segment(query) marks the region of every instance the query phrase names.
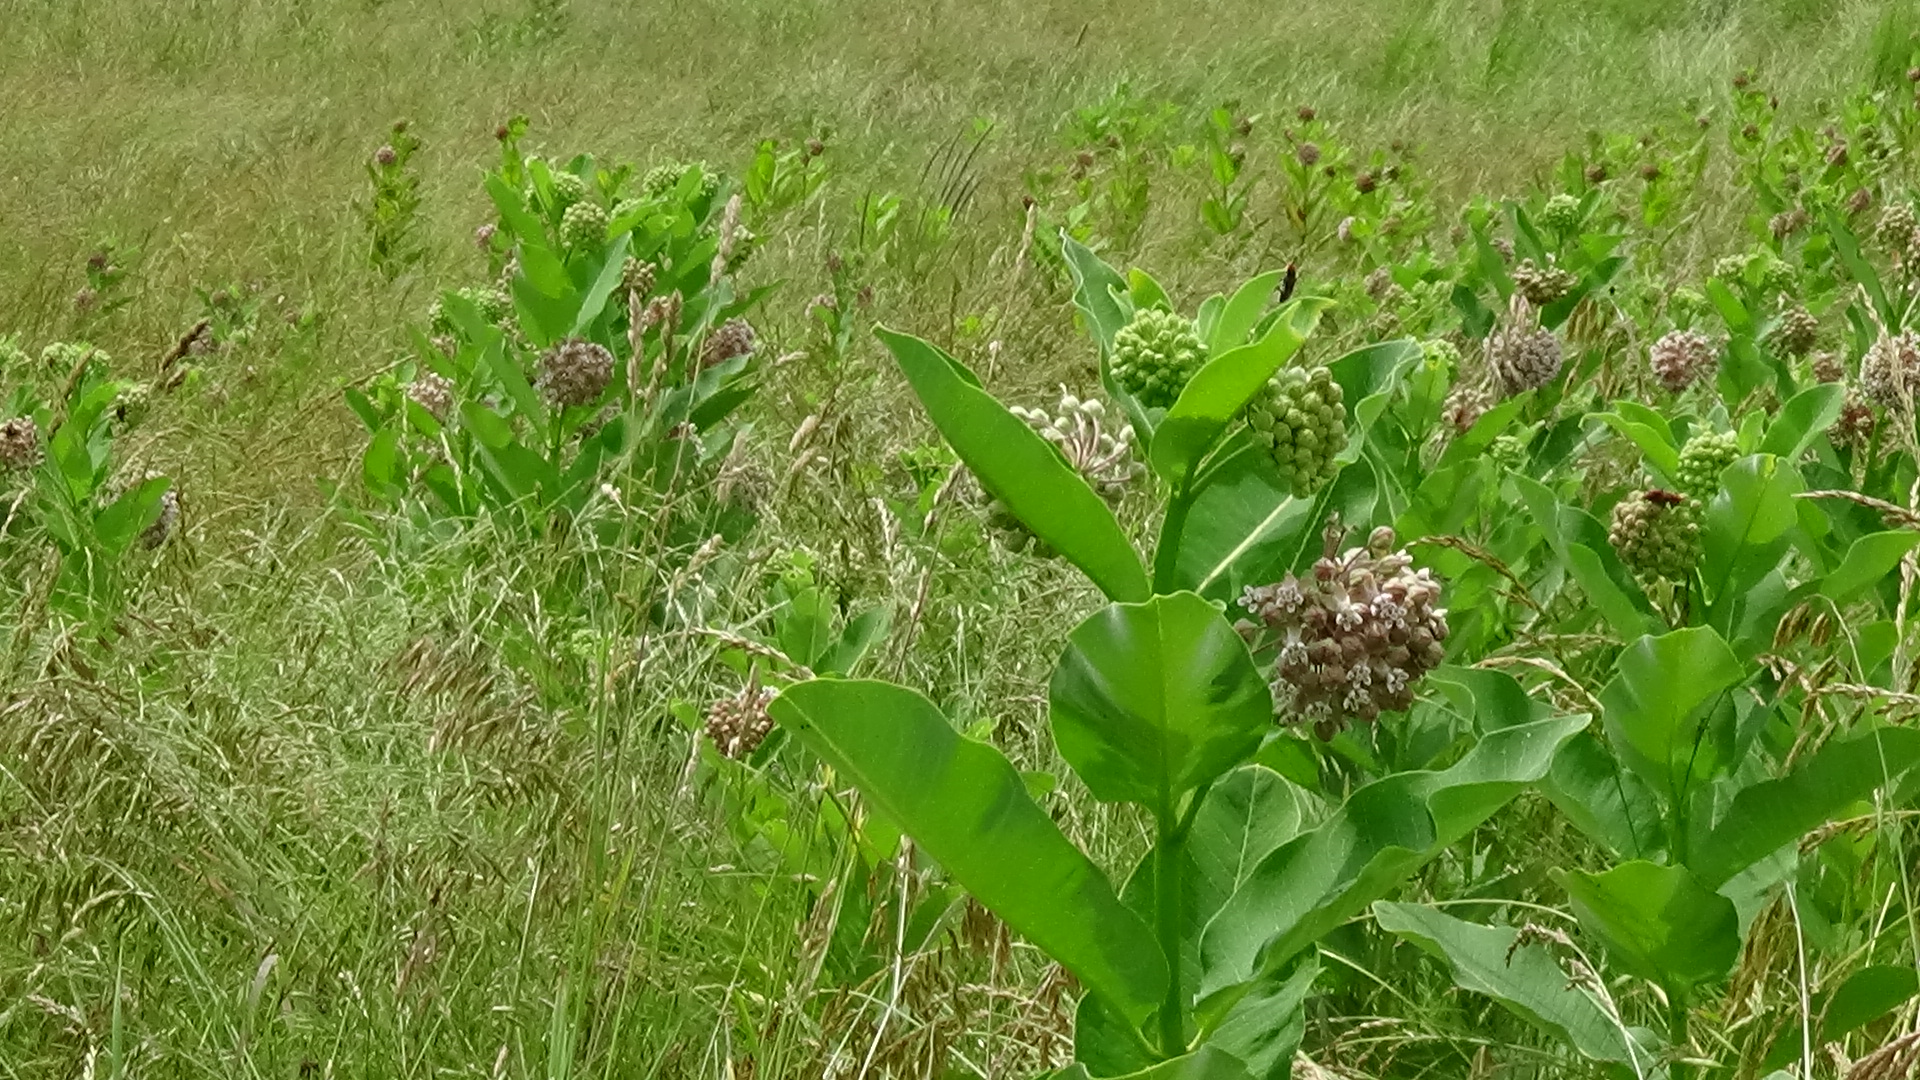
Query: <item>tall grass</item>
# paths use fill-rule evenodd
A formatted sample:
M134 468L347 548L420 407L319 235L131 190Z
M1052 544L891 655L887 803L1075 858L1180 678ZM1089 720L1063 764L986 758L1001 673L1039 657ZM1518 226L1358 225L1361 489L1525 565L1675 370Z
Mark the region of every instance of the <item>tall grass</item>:
M1 0L0 327L32 344L85 335L143 377L200 310L195 290L258 282L271 310L317 313L306 328L268 318L251 344L208 365L206 391L164 406L145 450L179 473L190 535L149 577L119 639L107 645L59 630L23 583L0 594L0 1075L12 1077L941 1076L951 1062L996 1078L1063 1059L1069 1026L1063 977L979 923L915 940L905 925L871 927L891 962L837 981L838 921L887 908L842 902L871 879L846 845L819 843L841 806L818 788L780 806L759 791L693 784L684 722L741 681L716 662L713 635L758 617L754 550L723 553L692 611L660 623L617 592L557 612L541 602L581 550L529 548L479 530L381 552L329 515L318 481L350 478L359 444L339 388L388 366L439 287L481 273L470 243L496 122L526 112L537 147L646 162L687 156L742 163L758 138L827 136L832 177L821 200L757 227L768 240L756 274L785 282L762 331L799 349L827 254L853 243L862 196L892 190L934 198L929 167L954 140L989 131L969 170L976 192L923 274L884 280L870 312L995 361L997 380L1037 392L1088 373L1060 293L1019 272L1021 174L1067 155L1060 120L1122 83L1195 116L1226 99L1276 125L1309 101L1368 143L1408 139L1444 191L1504 193L1545 172L1591 128L1635 130L1713 110L1731 73L1757 64L1794 110L1868 79L1899 79L1917 20L1912 4L1525 0L1182 2L713 0L663 5L569 0ZM814 547L849 595L898 597L900 633L880 661L1037 767L1047 764L1040 649L1086 601L1056 568L891 532L872 502L898 488L892 455L924 439L897 386L862 343L843 372L802 360L760 405L762 467L787 476L786 435L837 392L856 403L826 417L823 465L796 471L760 535ZM390 283L365 262L363 163L397 116L423 136L425 263ZM1161 165L1141 246L1188 288L1226 278L1239 255L1200 252L1193 234L1197 178ZM132 303L101 316L74 308L86 253L107 240L132 249ZM1141 847L1140 825L1065 792L1053 802L1078 837L1117 863ZM1473 1027L1430 986L1379 987L1456 1032ZM646 550L588 554L627 562L633 579L679 574ZM878 880L909 896L933 878L910 860Z

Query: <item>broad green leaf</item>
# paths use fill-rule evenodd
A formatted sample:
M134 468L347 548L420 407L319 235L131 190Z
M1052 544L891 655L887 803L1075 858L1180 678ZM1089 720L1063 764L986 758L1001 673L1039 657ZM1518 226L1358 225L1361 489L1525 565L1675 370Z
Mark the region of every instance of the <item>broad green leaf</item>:
M1252 1076L1245 1063L1226 1052L1211 1046L1203 1046L1200 1051L1117 1077L1112 1080L1266 1080ZM1077 1064L1050 1075L1056 1080L1089 1080L1096 1075L1083 1064Z
M1263 766L1250 764L1236 769L1210 789L1187 835L1184 851L1191 866L1187 902L1195 923L1195 935L1242 885L1265 856L1298 834L1304 811L1298 789L1279 774Z
M1171 483L1178 484L1214 444L1225 429L1299 348L1311 333L1327 303L1316 298L1294 301L1259 341L1231 349L1214 357L1195 374L1155 431L1149 457L1156 471Z
M1793 843L1920 762L1920 729L1884 727L1828 742L1785 776L1757 783L1740 791L1690 862L1703 885L1716 889L1760 860Z
M1246 343L1248 337L1265 313L1284 275L1284 271L1270 271L1248 280L1227 300L1217 320L1209 328L1207 343L1210 355L1218 355Z
M1095 493L1052 445L983 390L971 372L936 347L919 339L878 326L875 332L890 349L937 428L986 489L1038 536L1087 574L1111 600L1143 601L1150 593L1146 572L1106 502Z
M1849 976L1833 993L1826 1006L1819 1030L1821 1043L1831 1042L1885 1015L1920 993L1920 978L1912 965L1879 965L1867 966Z
M1862 536L1851 545L1838 566L1817 582L1820 594L1839 603L1846 603L1861 593L1882 583L1896 570L1901 560L1920 543L1920 532L1908 530L1890 530Z
M1298 499L1280 486L1262 447L1236 435L1232 451L1205 471L1178 542L1174 587L1189 589L1214 599L1235 600L1242 589L1270 575L1275 580L1288 571L1304 535L1319 529L1314 519L1315 498Z
M163 496L171 486L171 481L164 477L155 477L134 485L103 510L94 521L94 530L104 552L110 557L117 556L126 550L140 533L153 524L160 516Z
M820 674L851 675L875 642L885 637L891 622L891 610L884 606L876 606L865 611L848 621L834 647L817 667Z
M1685 868L1631 860L1597 875L1569 869L1560 875L1581 926L1604 945L1609 956L1628 972L1661 985L1670 994L1684 994L1695 986L1716 984L1726 976L1741 948L1738 917L1732 901L1706 888Z
M382 428L375 432L362 457L362 480L373 493L388 498L400 485L400 470L398 462L398 432L392 428Z
M1664 822L1659 802L1640 775L1625 767L1598 737L1583 731L1561 749L1548 776L1542 782L1543 793L1583 834L1607 848L1614 855L1627 858L1645 858L1661 848Z
M1194 987L1200 979L1199 942L1205 926L1268 854L1300 833L1305 801L1299 788L1269 767L1249 763L1230 772L1208 790L1178 851L1186 891L1182 907L1182 942L1183 986ZM1121 891L1122 900L1148 921L1152 919L1157 868L1152 850L1142 857Z
M1157 813L1172 814L1181 795L1215 779L1252 753L1273 721L1272 696L1242 640L1221 612L1197 595L1183 592L1135 604L1112 604L1077 627L1048 687L1051 721L1059 751L1098 800L1138 802Z
M1254 1080L1290 1080L1293 1074L1293 1058L1304 1034L1306 1001L1321 970L1316 958L1307 957L1288 971L1276 972L1260 980L1229 1012L1209 1034L1205 1043L1228 1053L1245 1064Z
M1708 506L1702 531L1705 546L1701 575L1716 608L1752 586L1778 565L1790 542L1789 532L1799 521L1798 501L1793 497L1805 488L1797 472L1778 458L1768 455L1751 455L1736 462L1723 472L1721 487Z
M1645 635L1623 650L1616 660L1616 675L1600 692L1605 729L1615 750L1649 787L1671 803L1679 803L1690 784L1706 782L1718 771L1714 741L1701 737L1708 715L1727 692L1744 682L1747 672L1726 642L1710 627L1693 627L1657 636Z
M490 339L481 350L481 360L513 401L515 413L525 418L535 439L542 444L547 439L549 430L547 410L539 395L528 381L518 361L506 354L503 340L497 332L490 332Z
M581 336L602 314L610 297L623 281L631 234L623 232L607 249L601 269L591 286L581 300L580 307L574 317L570 333Z
M1673 483L1679 460L1679 449L1672 444L1670 433L1657 429L1646 423L1628 418L1618 412L1594 414L1594 418L1601 421L1634 443L1641 451L1659 479L1666 483Z
M505 224L515 237L523 276L538 290L550 296L560 296L570 287L564 267L546 246L545 229L539 218L527 209L521 200L519 191L498 176L488 176L486 187Z
M1532 398L1534 392L1529 390L1506 400L1485 411L1467 432L1449 441L1435 468L1442 468L1479 457L1499 436L1505 433Z
M1844 216L1836 209L1831 209L1825 214L1826 233L1835 253L1850 275L1866 292L1882 325L1900 326L1899 314L1890 303L1879 276L1872 266L1860 253L1857 241L1847 224Z
M1086 319L1088 329L1095 341L1103 358L1110 352L1114 336L1131 321L1133 312L1123 306L1115 295L1128 295L1127 281L1094 253L1062 230L1062 248L1075 288L1075 303Z
M1485 668L1443 666L1429 674L1428 683L1441 691L1462 715L1470 717L1475 730L1482 733L1547 718L1551 711L1547 705L1532 698L1517 679L1503 671Z
M1459 762L1445 771L1399 773L1360 787L1337 812L1313 829L1289 841L1264 858L1207 927L1202 937L1203 996L1225 991L1279 965L1376 900L1381 899L1422 864L1471 831L1525 787L1545 776L1559 747L1585 724L1584 718L1570 715L1503 729L1488 734Z
M1448 963L1460 988L1494 998L1508 1009L1591 1060L1631 1063L1639 1052L1631 1047L1624 1032L1588 993L1570 983L1567 975L1546 946L1535 942L1516 948L1519 932L1513 928L1480 925L1457 919L1425 905L1380 902L1373 904L1374 919L1382 929L1412 943Z
M1355 432L1349 443L1350 451L1357 451L1357 444L1364 442L1364 431L1378 415L1378 409L1363 411L1362 406L1372 400L1384 407L1385 397L1396 389L1401 372L1423 356L1418 342L1402 339L1376 343L1356 349L1337 358L1327 365L1335 382L1341 386L1344 403L1350 418L1360 430Z
M1617 635L1625 639L1649 631L1656 623L1644 596L1637 588L1631 591L1623 584L1624 570L1616 574L1619 561L1605 541L1605 531L1589 514L1563 505L1550 489L1532 478L1514 473L1510 477L1531 516L1553 551Z
M1105 877L1063 834L1027 794L1019 773L991 746L961 737L933 704L911 690L880 682L819 679L790 686L769 707L774 718L859 789L860 793L990 909L1059 962L1133 1024L1142 1025L1160 1005L1169 973L1149 927L1119 901Z
M1171 310L1174 305L1165 290L1145 269L1134 267L1127 272L1128 294L1136 310L1159 307Z
M1615 402L1613 411L1630 422L1643 426L1653 431L1663 445L1674 448L1676 453L1681 442L1676 437L1671 423L1663 413L1636 400L1623 399Z
M1830 383L1814 386L1798 394L1781 407L1758 448L1761 453L1774 455L1789 463L1797 460L1806 449L1838 419L1844 402L1845 392L1841 385Z

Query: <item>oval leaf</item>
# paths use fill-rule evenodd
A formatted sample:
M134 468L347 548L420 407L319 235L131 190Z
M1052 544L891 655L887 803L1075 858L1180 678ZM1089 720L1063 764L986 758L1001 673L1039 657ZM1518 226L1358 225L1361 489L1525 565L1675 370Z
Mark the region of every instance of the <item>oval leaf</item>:
M1608 738L1624 761L1658 794L1671 802L1678 799L1690 782L1705 782L1714 771L1713 742L1699 737L1706 717L1722 694L1744 681L1747 672L1725 640L1710 627L1693 627L1658 636L1644 635L1621 653L1616 662L1616 676L1600 691L1603 719Z
M1179 795L1211 781L1250 755L1273 720L1272 696L1240 637L1217 608L1192 593L1180 593L1137 604L1112 604L1075 629L1049 686L1050 717L1060 752L1097 798L1106 801L1130 801L1168 812Z
M1777 456L1789 462L1796 460L1818 436L1826 431L1839 418L1844 402L1845 388L1836 382L1814 386L1798 394L1781 407L1759 448L1760 452Z
M1715 984L1727 975L1740 951L1739 917L1732 901L1706 888L1685 868L1633 860L1596 875L1570 869L1561 876L1581 927L1603 943L1609 955L1628 972L1657 983L1671 994L1683 994L1694 986Z
M1560 746L1585 726L1586 718L1576 714L1500 729L1481 739L1459 762L1445 771L1398 773L1359 788L1334 815L1264 857L1206 928L1200 946L1205 969L1200 994L1232 997L1247 978L1271 970L1391 890L1447 846L1459 840L1527 786L1545 776Z

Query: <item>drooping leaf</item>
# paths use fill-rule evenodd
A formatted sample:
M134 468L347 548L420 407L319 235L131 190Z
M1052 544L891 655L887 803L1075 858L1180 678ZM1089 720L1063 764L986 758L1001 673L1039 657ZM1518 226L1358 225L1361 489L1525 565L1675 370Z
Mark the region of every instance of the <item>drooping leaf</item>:
M1820 594L1838 603L1846 603L1862 592L1882 583L1898 566L1901 560L1920 543L1920 532L1905 529L1883 531L1862 536L1852 544L1835 569L1823 577L1817 585Z
M1081 569L1111 600L1142 601L1151 593L1144 568L1109 507L1067 463L1060 452L988 394L966 367L925 341L881 327L875 331L895 357L931 418L954 450L995 498L1000 499L1032 532Z
M1194 593L1177 593L1138 604L1112 604L1077 627L1049 685L1050 716L1059 750L1096 798L1106 801L1132 801L1169 814L1180 795L1214 779L1253 752L1273 720L1272 698L1243 641L1219 611Z
M1672 994L1719 982L1731 968L1741 948L1738 916L1732 901L1708 889L1686 868L1636 860L1620 864L1598 875L1569 869L1559 876L1582 928L1601 942L1612 959L1630 973L1658 984Z
M1586 723L1582 716L1562 716L1490 732L1455 765L1443 771L1398 773L1359 788L1333 816L1267 855L1213 919L1202 936L1203 996L1230 989L1264 970L1271 970L1388 892L1415 869L1464 836L1527 786L1545 775L1559 747Z
M991 746L961 737L933 704L909 689L874 681L819 679L789 687L770 705L773 717L858 788L864 797L910 836L954 878L1015 929L1059 961L1131 1023L1143 1024L1160 1004L1169 971L1149 927L1121 903L1104 876L1029 797L1019 773Z
M1510 927L1485 926L1457 919L1429 906L1378 902L1372 908L1378 926L1446 961L1461 988L1493 998L1508 1009L1591 1060L1628 1063L1646 1052L1630 1046L1623 1032L1587 992L1569 983L1565 972L1545 945L1534 943L1516 947L1519 931Z

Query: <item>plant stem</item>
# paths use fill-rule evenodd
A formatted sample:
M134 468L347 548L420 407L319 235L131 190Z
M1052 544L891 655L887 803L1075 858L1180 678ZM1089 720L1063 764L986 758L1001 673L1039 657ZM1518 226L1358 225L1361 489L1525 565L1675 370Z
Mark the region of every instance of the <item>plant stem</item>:
M1190 470L1175 488L1164 518L1155 552L1152 586L1155 595L1164 595L1170 592L1176 579L1177 562L1181 538L1191 506L1190 488L1194 473Z
M1158 816L1158 834L1154 851L1155 919L1156 936L1169 969L1166 997L1160 1012L1160 1040L1162 1053L1169 1059L1184 1054L1186 1039L1184 1026L1185 998L1182 982L1181 961L1183 884L1180 855L1185 836L1169 797L1163 803Z
M1669 1080L1688 1080L1692 1075L1691 1066L1681 1059L1687 1052L1689 1021L1689 1012L1684 996L1670 988L1667 992L1669 1013L1668 1024L1668 1041L1675 1055L1669 1069Z

